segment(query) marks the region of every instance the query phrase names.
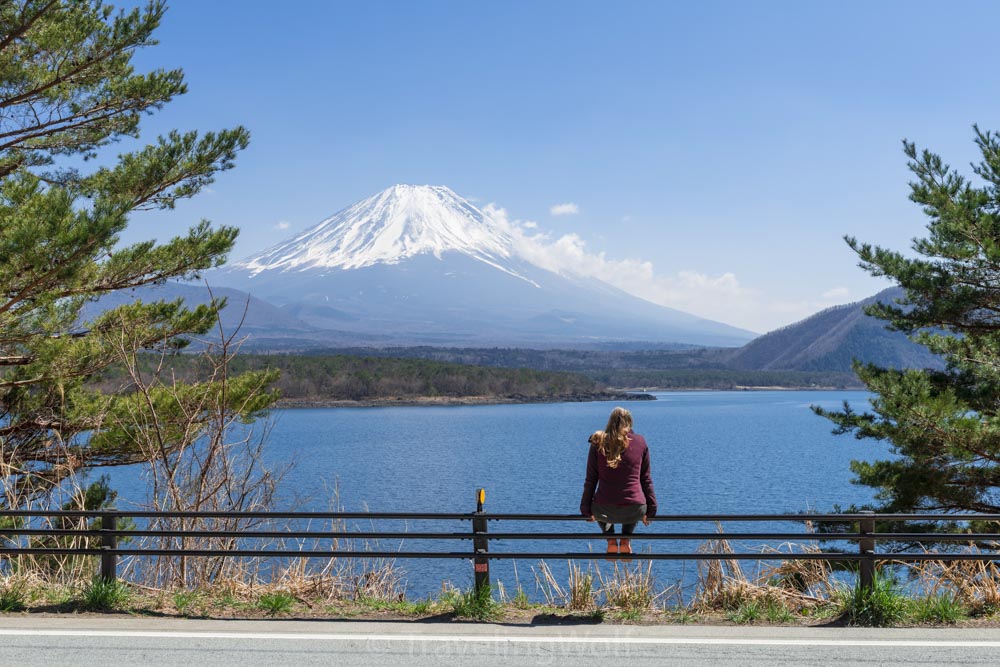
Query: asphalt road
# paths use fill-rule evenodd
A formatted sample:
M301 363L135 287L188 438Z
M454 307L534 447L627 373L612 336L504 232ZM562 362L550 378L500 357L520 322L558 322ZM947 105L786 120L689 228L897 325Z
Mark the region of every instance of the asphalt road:
M520 665L760 665L994 665L1000 662L1000 629L909 629L875 630L838 628L671 626L533 626L450 623L325 621L210 621L136 618L125 616L96 617L0 615L0 666L33 667L37 665L123 667L129 665L239 666L246 667L285 665L408 665L426 667L456 664L481 666Z

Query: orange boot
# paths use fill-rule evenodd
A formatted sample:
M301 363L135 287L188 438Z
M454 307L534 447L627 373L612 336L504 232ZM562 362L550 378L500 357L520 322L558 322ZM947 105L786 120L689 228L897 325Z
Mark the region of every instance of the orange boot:
M619 546L618 550L620 554L631 554L632 552L631 544L629 539L621 539L619 542Z
M604 559L610 562L618 559L610 556L619 554L619 545L617 539L607 539L607 553L609 554L609 558Z

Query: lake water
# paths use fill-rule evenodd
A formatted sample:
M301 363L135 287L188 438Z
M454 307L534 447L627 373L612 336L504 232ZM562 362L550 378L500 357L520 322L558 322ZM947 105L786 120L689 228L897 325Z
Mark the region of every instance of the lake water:
M267 448L271 464L295 463L285 479L285 489L301 501L298 509L329 510L334 486L346 511L472 512L475 489L487 489L487 512L577 513L585 470L589 433L603 427L614 403L583 403L480 406L277 410ZM650 446L652 473L661 514L772 513L827 510L873 499L871 489L850 484L849 461L884 457L886 445L831 435L831 423L811 413L810 404L836 409L846 399L861 409L868 405L865 392L763 392L686 392L657 394L657 400L622 403L633 412L636 432L643 434ZM439 592L443 579L465 588L471 581L471 565L466 561L411 560L399 563L406 572L408 596L418 597ZM592 542L531 543L525 542L491 543L491 551L604 550L602 539ZM529 524L490 525L490 531L595 531L593 523ZM661 584L691 579L694 564L658 563L653 567ZM112 478L125 500L143 495L134 474L117 470ZM506 560L491 565L493 581L501 580L509 592L516 586L513 566ZM635 547L660 551L692 549L697 545L635 540ZM536 587L531 562L518 562L518 580L530 594ZM412 542L382 546L393 549L417 550L444 546ZM442 531L468 530L468 522L435 526ZM714 526L671 524L672 529L713 530ZM733 530L767 529L762 524L726 526ZM454 542L448 549L470 550L470 542ZM565 561L552 563L557 575L565 574ZM794 524L766 526L775 530L797 530ZM401 531L407 527L389 522L378 526ZM656 524L642 530L667 530L665 524ZM430 529L422 524L409 526L410 531Z

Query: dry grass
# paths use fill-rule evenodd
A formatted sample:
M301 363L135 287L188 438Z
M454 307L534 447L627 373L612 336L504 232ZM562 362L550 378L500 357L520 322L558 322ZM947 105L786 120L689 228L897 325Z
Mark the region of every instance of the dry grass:
M669 589L657 592L655 579L652 573L652 561L642 563L614 563L610 572L605 576L598 567L597 573L600 584L599 592L606 606L612 609L634 612L643 612L651 609L656 601L669 593Z
M520 581L516 561L512 561L515 581L515 587L514 596L509 596L503 583L498 580L496 586L501 604L513 606L516 609L524 610L531 607L531 602L529 596L523 588Z
M779 606L790 611L800 611L828 604L835 590L830 564L822 561L799 559L783 560L773 565L764 564L752 575L748 575L739 560L719 559L698 561L698 579L692 605L695 610L717 610L734 611L748 604ZM799 545L788 543L777 548L760 547L761 553L772 553L783 558L795 553L812 553L820 551L815 545ZM727 539L710 540L698 547L699 553L731 554L736 552Z
M569 561L568 566L567 582L562 585L545 561L540 561L537 568L533 568L537 589L547 606L564 608L573 611L607 609L634 612L650 611L660 599L675 593L674 589L657 590L655 578L652 573L652 563L614 563L610 569L603 570L597 565L588 566L585 570L579 563Z
M584 571L578 562L570 562L569 569L566 605L569 610L585 610L595 607L595 593L593 587L594 577L590 570Z
M928 596L938 597L944 595L950 596L970 613L974 615L990 615L1000 611L1000 568L995 561L940 561L933 560L906 564L916 579L917 589ZM979 546L971 544L963 550L967 553L982 553L983 549ZM987 552L996 552L1000 544L991 544Z
M535 577L536 589L542 596L546 605L553 607L563 605L567 597L565 590L556 578L547 562L541 560L538 565L538 569L532 568Z

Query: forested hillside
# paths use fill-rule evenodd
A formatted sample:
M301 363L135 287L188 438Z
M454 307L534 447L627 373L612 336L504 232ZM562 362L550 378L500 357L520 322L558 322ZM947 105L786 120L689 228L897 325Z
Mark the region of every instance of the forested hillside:
M831 371L851 372L852 359L891 368L915 368L940 367L940 360L912 341L902 332L886 330L886 322L867 315L862 310L874 302L891 303L904 295L900 288L890 288L862 301L828 309L799 322L759 337L736 351L726 362L728 366L739 369L772 370Z
M400 359L337 355L266 355L242 354L234 357L230 367L233 372L271 368L281 372L277 385L285 402L321 404L344 401L368 402L395 399L407 400L445 398L453 399L474 397L506 402L554 400L593 400L616 397L596 381L575 373L542 371L525 368L498 368L439 362L425 359ZM203 359L200 355L176 355L167 359L165 366L179 379L194 377ZM110 369L100 383L101 388L111 392L128 385L123 369ZM151 372L159 358L151 356L144 360L146 373Z
M733 351L729 348L714 348L677 351L661 350L633 351L561 350L533 350L506 348L450 348L420 347L416 348L353 349L338 350L339 354L352 356L365 354L397 359L414 358L500 368L531 368L552 371L568 371L588 378L599 386L619 388L706 389L728 390L749 387L830 388L849 388L861 386L853 372L734 369L726 364Z

